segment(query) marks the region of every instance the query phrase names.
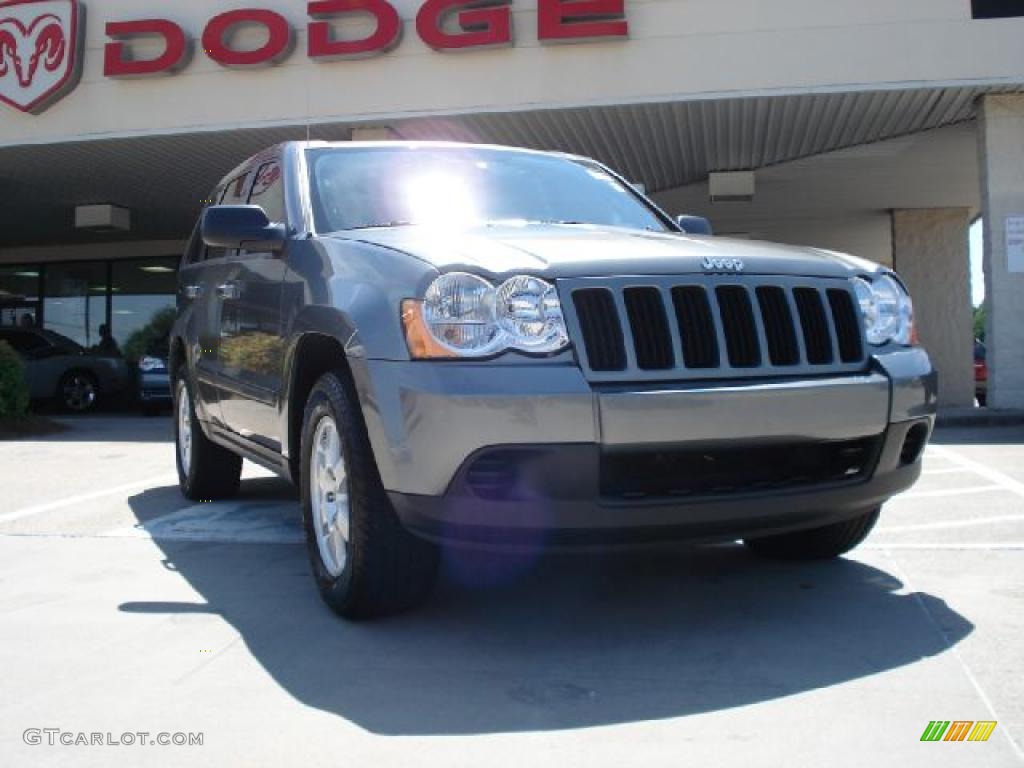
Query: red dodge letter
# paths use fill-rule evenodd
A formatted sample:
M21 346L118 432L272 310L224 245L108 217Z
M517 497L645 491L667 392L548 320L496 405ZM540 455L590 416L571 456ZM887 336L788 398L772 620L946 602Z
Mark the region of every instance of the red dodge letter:
M401 34L401 20L395 8L386 0L318 0L309 3L308 14L315 19L359 13L372 15L376 21L376 30L367 38L356 40L335 40L331 38L331 30L329 22L325 20L310 22L308 29L308 53L311 58L320 59L357 58L384 52L391 49L399 42Z
M509 5L501 0L426 0L417 15L416 25L419 36L426 44L435 49L444 50L504 45L511 43L511 15ZM457 13L457 21L463 32L450 33L443 30L444 20L452 13Z
M568 41L581 39L610 37L619 38L628 36L628 27L625 18L624 0L538 0L538 36L540 40Z
M188 44L183 30L175 23L162 19L150 19L125 22L114 22L106 24L106 35L115 41L106 44L104 54L104 75L111 78L144 76L171 73L184 66L188 58ZM164 51L158 58L139 60L131 58L129 47L123 40L135 37L155 37L163 37Z
M287 20L281 15L271 11L259 9L241 9L223 13L214 17L207 25L202 36L203 47L209 57L223 66L232 67L253 67L264 66L276 63L283 59L291 52L293 41L293 31ZM260 48L249 51L233 49L225 41L226 35L240 25L259 25L266 28L268 35L267 42Z

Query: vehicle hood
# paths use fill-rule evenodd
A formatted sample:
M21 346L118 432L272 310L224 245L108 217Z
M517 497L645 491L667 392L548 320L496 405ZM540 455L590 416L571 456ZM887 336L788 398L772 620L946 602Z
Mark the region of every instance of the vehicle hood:
M551 278L626 275L702 274L723 269L705 268L704 259L742 259L744 274L768 274L831 277L844 277L878 271L880 267L872 262L832 251L747 240L653 232L586 225L526 224L518 225L485 226L456 230L441 230L423 226L404 226L336 232L329 238L356 241L403 252L444 271L464 270L498 276L522 272Z

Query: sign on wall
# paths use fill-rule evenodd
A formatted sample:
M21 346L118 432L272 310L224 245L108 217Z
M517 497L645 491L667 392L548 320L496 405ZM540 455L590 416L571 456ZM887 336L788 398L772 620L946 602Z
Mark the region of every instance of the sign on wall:
M1008 271L1012 273L1024 273L1024 215L1005 218L1005 243L1007 258Z
M972 0L972 14L974 18L980 19L995 18L1024 17L1024 0Z
M83 23L78 0L14 0L0 5L0 101L26 113L39 113L74 88L80 75Z
M256 68L276 65L294 54L295 26L287 16L267 8L240 8L213 15L201 29L184 29L179 23L160 17L105 21L104 77L119 78L173 75L188 66L197 37L207 58L227 68ZM85 48L81 43L85 20L82 0L0 0L0 101L26 113L38 114L76 87ZM404 22L390 0L313 0L307 4L307 56L315 61L361 58L387 53L400 43ZM415 34L427 45L437 51L453 51L513 45L513 0L423 0L414 19ZM628 34L624 0L537 0L537 37L542 43L624 39ZM238 46L236 38L241 28L260 28L264 42L256 49ZM143 39L159 41L159 54L141 57L132 44ZM375 28L368 34L349 30L353 21L371 19Z

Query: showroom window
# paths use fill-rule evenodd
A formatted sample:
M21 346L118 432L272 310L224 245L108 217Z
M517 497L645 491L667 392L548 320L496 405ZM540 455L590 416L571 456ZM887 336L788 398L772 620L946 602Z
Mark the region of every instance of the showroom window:
M135 361L145 354L167 357L167 341L175 313L177 257L112 262L111 289L111 324L113 337L124 357Z
M108 265L106 261L76 262L46 265L44 275L44 294L42 311L44 327L63 335L87 349L98 347L101 341L100 327L107 324Z
M41 291L41 268L37 265L15 265L11 266L0 266L0 325L6 326L23 325L32 326L38 324L40 311L39 303Z
M0 266L0 324L42 327L65 336L94 354L105 356L122 356L133 362L144 355L166 355L167 340L175 311L178 256L151 258ZM104 327L110 332L103 336Z

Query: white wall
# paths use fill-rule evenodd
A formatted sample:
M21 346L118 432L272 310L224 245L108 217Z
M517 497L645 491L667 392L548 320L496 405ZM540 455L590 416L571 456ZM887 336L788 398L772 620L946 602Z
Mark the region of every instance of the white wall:
M852 212L847 215L813 219L781 219L776 222L765 222L751 228L751 235L756 238L777 242L822 248L851 254L887 265L892 266L892 231L890 215L886 212Z
M987 96L982 105L979 132L979 149L984 207L985 283L988 309L986 338L989 375L989 404L994 407L1024 409L1024 273L1018 263L1011 268L1007 245L1006 223L1009 218L1024 217L1024 94Z
M904 280L914 299L916 325L921 342L926 347L939 374L939 406L971 406L974 402L972 309L970 299L968 242L969 210L965 208L902 210L893 212L893 237L894 267Z
M706 181L658 193L653 197L669 214L692 213L709 217L718 233L745 233L754 238L840 250L891 266L892 262L892 209L965 208L973 216L981 209L975 124L966 123L867 145L863 145L759 169L755 173L755 196L752 202L710 202Z
M756 93L873 89L928 84L1021 82L1024 78L1024 20L972 21L965 0L625 0L631 40L620 42L538 46L534 0L514 0L514 48L456 53L434 53L417 38L412 20L419 0L395 0L405 20L405 37L393 52L368 60L313 63L305 56L305 2L267 0L253 5L282 11L300 30L294 54L271 70L243 71L222 69L198 50L193 62L178 76L116 81L102 77L105 22L164 16L181 24L195 40L212 14L241 6L238 0L179 0L140 4L135 0L82 0L88 11L87 47L82 80L77 89L40 116L24 115L0 104L0 146L159 131L317 121L339 121L453 112L650 101Z

